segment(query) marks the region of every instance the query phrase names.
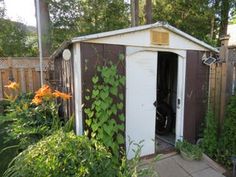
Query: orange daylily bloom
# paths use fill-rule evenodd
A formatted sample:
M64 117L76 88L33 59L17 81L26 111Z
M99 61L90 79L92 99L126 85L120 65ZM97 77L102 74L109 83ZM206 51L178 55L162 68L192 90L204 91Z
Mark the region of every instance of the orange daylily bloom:
M47 85L43 85L40 89L35 92L37 94L34 96L39 97L52 96L52 92L51 88Z
M54 90L56 91L52 94L57 98L59 97L62 98L63 100L67 100L71 98L71 95L64 93L61 92L57 90Z
M15 82L10 81L10 83L8 85L4 86L4 87L15 90L19 88L19 84Z
M38 105L42 103L42 99L39 97L34 97L34 99L32 101L33 104Z

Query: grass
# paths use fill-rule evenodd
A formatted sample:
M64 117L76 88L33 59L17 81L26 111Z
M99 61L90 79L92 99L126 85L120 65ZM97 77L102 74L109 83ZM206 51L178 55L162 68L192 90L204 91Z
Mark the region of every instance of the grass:
M4 172L7 168L9 163L17 154L17 152L16 148L13 148L9 149L0 153L0 172L0 176L2 176ZM12 146L16 144L17 143L13 142L4 143L4 138L6 135L5 131L4 133L4 128L5 128L7 124L5 122L4 124L0 124L0 152L3 151L1 150L7 147ZM0 120L1 118L3 116L0 116Z

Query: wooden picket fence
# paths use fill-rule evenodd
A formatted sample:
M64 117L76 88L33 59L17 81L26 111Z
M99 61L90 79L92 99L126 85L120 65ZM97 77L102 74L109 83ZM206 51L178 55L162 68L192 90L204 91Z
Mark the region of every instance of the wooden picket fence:
M27 57L14 57L12 58L0 58L0 99L1 101L4 97L5 93L9 94L9 89L5 88L4 86L8 84L10 79L20 84L20 90L23 92L33 92L37 90L40 86L40 71L39 58ZM44 80L46 80L47 74L47 70L52 64L52 63L48 58L44 58L43 63L44 76Z
M235 87L236 79L235 75L236 67L234 63L234 62L229 63L221 62L222 63L217 63L213 64L210 68L209 87L209 103L212 108L216 118L217 119L219 124L219 129L223 124L226 107L228 103L231 96L235 94Z
M225 89L226 75L226 64L224 63L216 63L212 65L211 65L210 69L209 86L209 102L217 119L217 120L221 121L223 117L225 106L225 93L226 87Z

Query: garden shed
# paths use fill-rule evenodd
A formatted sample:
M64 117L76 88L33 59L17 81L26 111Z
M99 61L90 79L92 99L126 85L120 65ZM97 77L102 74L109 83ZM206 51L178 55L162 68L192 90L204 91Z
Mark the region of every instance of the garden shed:
M55 68L59 74L57 82L65 89L63 91L69 90L73 95L73 103L68 103L73 107L76 120L76 130L77 134L83 134L86 116L84 112L84 105L90 104L85 98L87 90L91 90L93 86L92 79L96 72L97 65L103 65L109 61L116 64L119 74L124 75L126 79L125 85L121 91L124 95L122 112L125 114L125 128L124 135L126 143L126 149L129 148L129 140L137 142L143 140L142 157L156 153L156 135L167 139L172 137L172 141L176 141L184 138L191 142L195 142L199 137L200 127L206 111L208 102L209 64L206 59L213 57L219 50L185 33L166 23L158 22L153 24L112 31L89 35L80 37L76 37L63 44L52 56L55 60L54 67L60 66L59 70ZM167 117L170 113L167 109L171 110L171 124L166 121L157 123L158 114L165 112ZM71 52L71 57L64 57L69 60L63 60L63 52L67 49ZM162 123L162 128L168 125L168 130L171 136L167 136L166 132L162 131L160 127ZM163 104L167 106L158 112L157 107ZM132 151L128 155L128 157L133 157ZM122 62L118 62L122 58Z

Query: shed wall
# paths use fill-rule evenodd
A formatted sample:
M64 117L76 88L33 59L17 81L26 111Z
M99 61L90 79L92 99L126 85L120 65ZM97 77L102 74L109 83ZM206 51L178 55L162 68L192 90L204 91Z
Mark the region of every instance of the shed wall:
M186 82L185 95L184 128L184 138L189 141L193 143L195 143L198 138L199 138L199 134L201 129L201 124L204 119L206 113L207 107L208 94L209 72L209 68L208 66L203 64L202 61L203 52L199 51L194 51L190 50L188 51L187 51L186 74Z
M73 66L73 62L74 58L72 58L68 61L63 60L62 55L59 55L58 57L54 59L54 65L52 70L49 70L49 82L53 87L55 89L72 95L73 97L74 95L74 78L73 71L74 67ZM60 99L58 101L61 103L60 110L59 109L61 116L68 118L74 114L75 105L74 98L69 99L71 100L64 101ZM71 52L73 52L72 49Z
M125 56L125 46L118 45L102 44L82 43L80 44L81 54L81 69L82 91L82 103L84 104L83 109L90 106L91 102L87 101L85 98L87 89L92 90L93 86L92 82L92 78L96 73L96 67L100 65L101 66L108 64L109 61L113 62L112 63L117 65L118 73L122 75L125 75L125 61L124 59L122 63L119 59L120 57ZM119 114L123 113L125 116L125 106L124 106L123 110L117 113ZM125 86L120 92L124 94L125 96ZM83 122L86 118L85 114L83 110ZM114 117L115 121L119 121L118 117ZM123 101L123 105L125 105L125 99ZM83 123L83 127L85 127L84 121Z

